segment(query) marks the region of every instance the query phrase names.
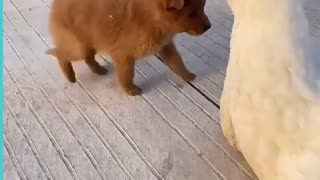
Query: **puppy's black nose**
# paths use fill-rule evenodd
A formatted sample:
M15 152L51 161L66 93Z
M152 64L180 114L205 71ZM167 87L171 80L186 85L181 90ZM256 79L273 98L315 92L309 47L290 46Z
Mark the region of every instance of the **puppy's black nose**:
M210 29L211 27L211 23L206 23L204 27L205 32L206 31Z

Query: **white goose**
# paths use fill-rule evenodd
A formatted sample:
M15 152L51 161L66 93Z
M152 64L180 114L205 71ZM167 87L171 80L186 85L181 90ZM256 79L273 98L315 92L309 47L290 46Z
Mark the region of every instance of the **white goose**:
M227 0L234 15L234 23L231 41L231 50L223 94L221 100L221 116L223 132L229 143L242 152L244 156L260 180L320 180L320 65L320 46L315 46L312 41L303 7L303 0Z

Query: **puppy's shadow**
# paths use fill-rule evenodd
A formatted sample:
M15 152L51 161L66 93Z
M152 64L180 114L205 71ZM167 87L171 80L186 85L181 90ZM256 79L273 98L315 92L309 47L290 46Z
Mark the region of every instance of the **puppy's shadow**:
M141 64L136 66L134 82L142 89L144 93L148 93L148 92L158 88L159 87L165 83L169 83L167 82L170 81L176 85L177 87L181 88L187 85L188 83L184 81L177 75L175 73L168 69L167 70L160 73L152 73L152 75L148 76L147 75L147 79L139 72L145 73L144 70L148 71L146 68L145 63L141 63ZM197 75L197 78L191 83L195 82L193 83L199 82L206 78L206 77L215 76L215 74L219 74L221 75L219 71L214 71L213 68L203 68L198 64L194 62L193 62L189 64L190 69ZM99 77L98 74L93 80L99 81L102 79L113 77L113 78L117 79L116 71L113 63L108 59L108 60L105 59L99 62L103 67L108 69L108 73L105 75ZM154 71L156 70L151 70Z
M167 76L165 73L158 73L146 78L141 74L140 73L141 67L137 66L136 65L134 82L142 89L144 93L146 93L158 87L162 83L160 82L165 82L168 77ZM114 76L117 80L117 74L113 74L117 72L116 71L114 65L110 59L104 58L103 59L100 63L102 66L108 69L108 74L105 76ZM139 72L138 70L139 68Z
M139 85L143 90L144 93L146 93L150 91L159 87L160 87L160 85L166 81L168 77L167 76L165 73L159 73L150 77L147 78L149 79L142 78L142 79L139 84Z

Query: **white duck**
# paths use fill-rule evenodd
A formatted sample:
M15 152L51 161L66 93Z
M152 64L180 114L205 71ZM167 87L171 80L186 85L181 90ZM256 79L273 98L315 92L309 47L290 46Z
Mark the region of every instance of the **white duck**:
M303 7L303 0L227 0L234 14L234 23L231 41L231 50L223 94L221 100L221 116L223 132L229 143L242 152L244 156L257 175L260 180L320 180L320 85L319 81L320 75L320 54L316 55L320 50L320 46L313 45Z

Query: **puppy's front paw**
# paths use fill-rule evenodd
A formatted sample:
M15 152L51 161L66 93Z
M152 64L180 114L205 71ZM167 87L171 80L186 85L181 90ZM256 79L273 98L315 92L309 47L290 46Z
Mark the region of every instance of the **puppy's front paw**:
M125 91L129 94L127 95L134 96L138 96L142 95L142 91L138 86L134 86L130 88L125 89L127 90Z
M76 83L77 80L76 79L75 74L69 73L71 74L67 74L66 76L67 80L71 83Z
M195 80L196 76L196 75L190 72L186 73L182 76L182 78L183 80L187 82L189 82Z

